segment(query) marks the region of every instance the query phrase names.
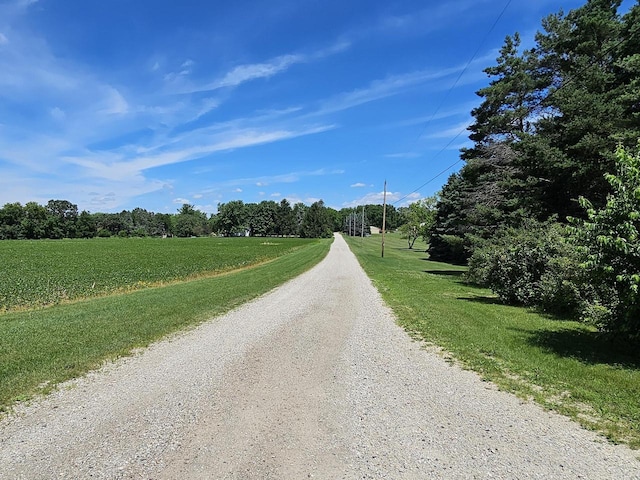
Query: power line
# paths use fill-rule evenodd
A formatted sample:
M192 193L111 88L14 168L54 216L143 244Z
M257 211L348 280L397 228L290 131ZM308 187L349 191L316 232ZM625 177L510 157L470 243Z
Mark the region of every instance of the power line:
M420 190L433 181L438 178L459 163L464 160L460 157L457 161L447 167L442 171L432 178L403 197L392 203L394 205L404 200L410 196L414 193ZM435 158L449 147L466 129L463 129L454 136L445 147L444 147L432 158Z
M449 96L482 48L488 37L501 19L513 0L508 0L494 22L486 33L473 54L452 85L442 99L433 113L426 122L419 135L414 142L414 146L425 133L428 126L435 116L439 111ZM393 202L394 205L404 200L414 193L420 190L433 181L462 161L462 159L459 159L432 178L397 201ZM444 147L431 158L432 161L443 152L466 130L466 126L458 132ZM412 146L409 150L413 150Z
M599 61L598 57L593 60L577 72L572 76L563 81L559 87L552 91L544 98L539 99L531 108L539 108L547 101L559 92L579 78L581 74L586 71ZM435 176L397 201L393 202L394 205L404 200L414 193L420 190L430 183L438 178L463 160L460 158ZM626 38L621 38L602 52L603 55L607 55L626 41ZM455 139L461 135L466 129L466 127L456 134L456 136L442 149L431 158L436 158L452 144ZM484 41L503 15L512 0L509 0L483 40ZM461 77L464 72L480 49L478 48L471 59L454 84L444 97L446 99ZM427 122L423 130L418 139L423 135L429 122L431 121L443 103L444 103L444 99Z
M448 98L451 93L468 69L470 65L483 47L488 37L503 16L512 1L513 0L508 0L500 13L490 28L486 33L473 54L457 77L455 81L444 96L443 96L441 101L425 124L420 134L417 138L414 144L423 136L428 126Z

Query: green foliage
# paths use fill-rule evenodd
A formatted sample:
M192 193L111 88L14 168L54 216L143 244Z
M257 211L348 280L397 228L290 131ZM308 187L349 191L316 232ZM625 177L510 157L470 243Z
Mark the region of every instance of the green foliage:
M402 211L402 215L404 223L399 228L402 238L407 238L408 248L412 249L416 240L422 237L427 241L428 233L432 226L435 220L437 197L435 195L409 204L408 208Z
M473 153L476 157L470 158L460 172L451 176L439 195L434 221L429 231L429 253L431 259L463 264L467 261L477 241L493 237L498 230L511 226L516 226L527 213L519 197L513 197L510 192L521 189L521 183L518 179L518 169L514 166L518 154L511 145L503 142L466 151L469 156Z
M587 257L584 267L590 283L594 286L596 295L583 315L605 332L640 340L640 154L633 155L620 146L616 152L616 174L606 174L606 180L611 186L612 191L603 207L596 209L590 202L582 197L581 202L587 213L587 219L583 220L574 219L571 233L576 243L580 245Z
M188 204L184 204L178 211L178 214L172 218L172 232L179 237L204 236L211 232L209 223L205 213L196 209L193 205Z
M461 153L467 164L444 185L431 232L429 252L432 259L464 262L471 255L469 278L491 287L503 301L539 307L543 310L587 319L605 333L637 340L640 336L640 256L638 242L639 191L637 157L629 153L640 137L640 77L640 3L636 2L623 17L618 12L621 0L588 0L579 8L545 17L532 49L521 51L518 34L507 37L495 65L484 70L491 79L489 85L477 92L483 102L471 112L475 121L469 128L475 146ZM575 244L567 242L561 226L556 227L551 218L565 224L572 216L571 236ZM613 154L616 145L623 147Z
M312 203L304 217L300 230L300 236L304 238L330 238L333 233L333 222L322 200Z
M569 316L578 314L582 304L582 285L579 266L580 260L578 250L566 240L566 228L554 221L540 222L528 219L520 228L508 228L500 232L493 238L483 242L474 252L469 262L469 271L466 278L472 283L491 288L503 302L540 308L547 312Z
M257 236L276 235L278 230L277 225L279 213L284 213L280 210L280 206L274 201L268 201L264 200L258 204L247 204L247 212L249 232L251 236Z
M475 123L468 128L471 132L470 139L476 142L478 146L488 147L492 144L504 142L508 143L513 142L521 138L523 134L530 131L532 127L532 120L537 108L537 97L535 92L539 82L536 78L535 71L537 63L535 55L530 52L520 53L520 37L518 33L511 36L507 36L498 58L496 66L489 67L484 70L487 75L493 78L488 87L478 90L477 95L484 98L483 103L471 112L475 119ZM467 151L464 158L472 158L477 155L472 151Z
M399 323L415 336L442 348L446 355L508 391L569 416L587 427L604 433L608 438L640 448L640 360L637 349L625 349L603 337L592 327L575 321L560 321L524 308L503 305L487 290L471 286L459 280L465 268L424 260L424 254L406 249L406 243L395 235L387 235L385 258L380 258L379 239L346 239L365 270L395 313Z
M295 215L290 203L287 199L282 199L277 207L275 227L277 235L291 236L297 234L297 228Z
M201 276L205 276L240 268L272 259L307 244L308 240L293 238L278 239L277 244L264 245L260 239L198 238L194 239L126 238L101 238L92 240L24 241L0 242L0 311L41 307L76 299L133 290Z
M154 243L163 246L164 250L153 253L167 257L179 269L192 250L202 248L211 256L216 249L235 258L235 263L247 266L253 263L258 255L275 260L223 275L117 295L27 312L14 312L0 315L0 413L17 400L45 391L58 383L80 375L91 369L99 367L104 361L130 354L133 349L144 347L170 333L206 321L266 292L310 268L322 259L329 249L330 241L314 241L295 239L278 239L278 246L271 242L266 246L262 240L242 239L198 239L146 240L134 239L123 241L95 240L100 245L119 247L113 254L129 254L123 244L139 245L140 249L130 260ZM78 249L93 242L79 241L45 242L38 242L38 247L67 244ZM31 242L6 243L14 247ZM205 243L212 245L211 249L204 247ZM180 250L173 249L177 245L183 246Z
M533 48L522 51L518 34L506 38L495 65L484 69L490 79L489 85L477 92L483 102L471 112L475 121L469 128L474 147L461 152L466 163L459 173L451 177L443 188L435 223L430 233L430 258L464 263L472 252L479 239L487 239L508 227L518 227L526 217L543 221L554 216L564 223L568 216L585 216L576 199L586 195L598 209L603 206L610 188L603 175L614 168L613 152L618 142L632 148L640 135L640 109L638 101L640 62L640 4L634 4L623 18L618 13L621 1L588 0L583 6L569 12L551 15L544 19ZM457 236L464 245L462 256L450 247L456 243L443 240Z
M383 204L366 204L364 207L366 216L368 220L369 226L374 226L380 228L383 226ZM389 231L394 230L400 226L403 223L400 209L396 209L394 205L386 204L386 214L385 218L386 224L386 229ZM342 219L341 224L344 224L344 220L352 213L352 209L348 208L344 208L340 212Z
M215 225L216 230L226 236L229 236L241 234L243 235L247 228L246 208L244 202L241 200L235 200L227 203L220 203L218 206L218 212L216 216Z

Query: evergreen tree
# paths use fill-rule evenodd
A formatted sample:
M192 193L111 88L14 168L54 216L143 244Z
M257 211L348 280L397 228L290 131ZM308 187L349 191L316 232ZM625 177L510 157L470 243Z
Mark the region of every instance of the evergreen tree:
M323 201L319 200L311 205L305 213L300 230L300 236L304 238L327 238L331 237L333 232L331 219L329 216Z
M277 210L276 230L276 234L281 235L296 235L296 220L293 211L289 202L287 199L282 199L279 204Z
M527 139L523 147L522 166L529 177L537 180L534 191L543 217L558 214L561 221L568 215L582 214L577 200L580 195L586 195L598 205L602 205L609 188L602 175L613 168L613 152L617 143L617 136L624 121L624 109L621 103L616 72L616 54L621 32L621 22L617 12L621 0L589 0L585 5L565 15L561 12L543 19L543 31L536 36L537 45L534 51L538 58L538 76L547 78L549 85L542 100L543 112L536 124L536 135Z

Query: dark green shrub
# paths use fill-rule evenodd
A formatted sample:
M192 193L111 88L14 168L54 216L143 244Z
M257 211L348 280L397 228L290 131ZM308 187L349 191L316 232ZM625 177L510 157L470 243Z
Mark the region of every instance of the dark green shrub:
M578 249L567 241L565 227L553 221L539 222L530 219L523 222L523 227L501 230L491 239L483 242L476 247L469 263L467 278L470 282L491 288L504 303L538 307L550 313L565 315L574 315L581 309L583 289L580 277L581 273Z

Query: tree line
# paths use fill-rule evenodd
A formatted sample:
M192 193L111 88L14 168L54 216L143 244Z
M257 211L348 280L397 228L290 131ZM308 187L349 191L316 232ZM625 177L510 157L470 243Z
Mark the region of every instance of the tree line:
M156 213L140 208L113 213L92 213L78 210L78 206L66 200L50 200L45 206L31 201L23 205L17 202L5 204L0 210L0 240L17 239L54 239L69 238L169 236L185 237L215 234L229 236L298 236L310 238L329 237L335 231L342 231L348 234L360 234L362 225L361 207L336 210L326 206L322 200L315 202L309 206L300 202L292 206L286 198L278 202L266 200L258 203L244 203L241 199L219 204L217 213L209 215L186 203L174 214ZM367 233L370 226L382 227L382 205L364 205ZM387 208L387 226L391 229L397 228L402 220L401 209Z
M475 122L469 127L474 145L460 153L465 163L459 172L450 176L440 193L433 221L428 233L430 257L435 260L470 264L469 280L491 287L505 302L521 304L592 323L605 333L640 341L640 163L637 152L640 135L640 1L620 15L621 0L589 0L578 9L546 16L532 48L522 49L519 34L507 36L496 63L484 70L491 81L477 93L482 103L471 112Z

